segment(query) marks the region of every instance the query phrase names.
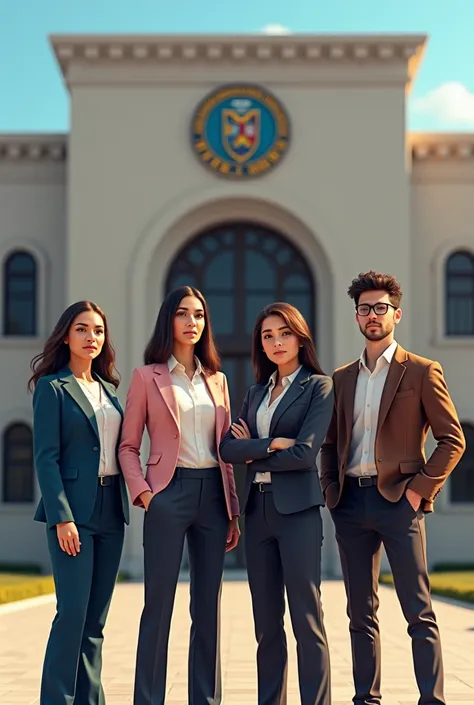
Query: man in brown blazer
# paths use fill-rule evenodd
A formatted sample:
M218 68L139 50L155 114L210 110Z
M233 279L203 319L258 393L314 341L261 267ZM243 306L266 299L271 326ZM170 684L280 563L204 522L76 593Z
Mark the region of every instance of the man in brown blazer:
M335 526L346 591L352 650L355 693L354 704L381 705L380 685L381 665L377 594L381 555L383 544L392 570L395 586L411 639L416 679L420 693L419 705L444 705L442 655L438 628L432 607L426 557L425 514L433 511L433 502L465 450L465 440L440 364L405 351L394 339L394 331L402 316L400 306L402 291L394 276L369 271L354 279L347 293L355 302L357 323L367 343L360 359L335 371L334 378L335 406L333 416L321 454L321 485ZM430 428L438 444L429 458L425 458L424 445Z

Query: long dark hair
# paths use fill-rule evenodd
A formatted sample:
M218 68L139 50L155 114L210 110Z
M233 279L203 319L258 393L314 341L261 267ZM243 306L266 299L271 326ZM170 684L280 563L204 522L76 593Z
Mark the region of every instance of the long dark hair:
M180 303L184 297L193 296L199 299L204 310L205 324L202 336L195 346L195 353L205 369L212 373L220 371L220 358L215 345L207 303L202 293L194 287L182 286L171 291L165 298L160 308L153 333L144 353L144 364L166 363L172 354L174 345L173 322Z
M308 324L302 314L291 304L283 302L275 302L263 308L257 318L253 331L252 362L257 384L265 384L278 366L268 358L262 347L261 333L263 321L268 317L272 315L280 316L293 333L297 336L302 347L299 352L299 363L317 375L325 375L318 361L314 344Z
M92 370L98 374L104 380L112 384L117 388L120 380L118 373L115 367L115 351L109 337L107 319L102 309L92 301L86 300L74 303L67 308L60 317L53 331L47 341L42 352L34 357L31 362L30 367L33 373L28 383L28 389L32 392L41 377L58 372L70 362L70 349L64 341L76 317L86 311L92 311L96 313L102 318L104 325L104 343L100 353L92 362Z

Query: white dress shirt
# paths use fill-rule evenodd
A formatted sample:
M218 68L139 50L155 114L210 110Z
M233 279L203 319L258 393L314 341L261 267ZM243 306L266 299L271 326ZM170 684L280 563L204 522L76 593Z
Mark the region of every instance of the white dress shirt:
M76 378L79 383L81 388L92 407L94 411L99 433L100 445L100 449L99 476L107 476L120 474L117 462L117 456L116 451L121 425L122 418L119 412L112 403L100 383L96 381L92 384L84 382L82 379Z
M259 438L269 438L270 429L273 416L278 405L288 390L301 369L301 366L291 374L282 378L282 383L283 389L279 396L270 404L271 394L276 384L277 376L277 371L274 372L270 378L267 389L268 390L257 411L256 418L257 431ZM255 476L254 482L271 483L271 472L257 472Z
M177 463L178 467L183 467L200 469L219 466L216 447L216 412L214 403L207 386L200 361L195 357L196 369L192 380L187 376L184 366L177 361L175 357L171 356L168 363L179 413L179 423L181 439Z
M359 372L356 387L354 403L352 433L346 474L353 477L370 476L375 476L377 472L375 461L375 442L381 398L390 365L398 343L394 341L377 360L374 372L370 372L366 365L365 350L361 354L359 362Z

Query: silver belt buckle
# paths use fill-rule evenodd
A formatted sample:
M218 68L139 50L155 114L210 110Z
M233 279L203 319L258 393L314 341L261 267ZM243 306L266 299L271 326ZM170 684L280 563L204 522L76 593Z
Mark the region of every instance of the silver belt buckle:
M263 488L263 484L265 484L261 482L259 483L258 484L259 488L259 492L262 493L264 492Z
M106 486L105 480L105 476L100 476L100 480L99 481L101 486Z

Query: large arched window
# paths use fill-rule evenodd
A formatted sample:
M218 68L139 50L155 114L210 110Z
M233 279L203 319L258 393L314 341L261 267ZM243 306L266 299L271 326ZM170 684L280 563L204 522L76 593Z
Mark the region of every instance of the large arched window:
M3 503L29 503L34 501L34 477L32 432L30 427L23 423L15 423L6 428L3 435Z
M460 250L451 254L447 260L445 273L446 317L445 323L446 335L451 336L474 336L474 255L467 250Z
M466 449L464 454L460 461L450 476L450 501L453 503L474 503L474 425L470 423L463 423L462 425L466 441Z
M37 267L35 259L31 254L25 251L15 251L5 260L3 274L4 288L3 334L7 336L32 336L36 335L37 303Z
M170 267L166 284L167 292L178 286L185 285L195 286L202 291L208 302L215 336L222 359L222 368L228 379L233 419L237 415L246 391L254 382L250 353L252 342L252 332L257 314L264 305L277 301L286 301L296 306L305 317L314 335L315 311L315 284L311 270L302 254L282 234L250 222L228 222L202 233L190 241L178 253ZM226 563L229 567L243 567L245 563L243 548L244 542L240 541L236 551L227 554ZM237 487L240 492L244 479L244 466L235 466Z
M311 270L301 253L281 234L249 222L237 222L222 225L205 232L192 240L178 253L169 270L167 281L167 291L182 285L192 285L202 291L208 301L214 332L222 358L223 370L228 378L233 410L237 413L246 390L254 382L250 359L252 330L258 313L264 305L277 301L286 301L296 306L305 317L312 330L314 326L315 288Z

